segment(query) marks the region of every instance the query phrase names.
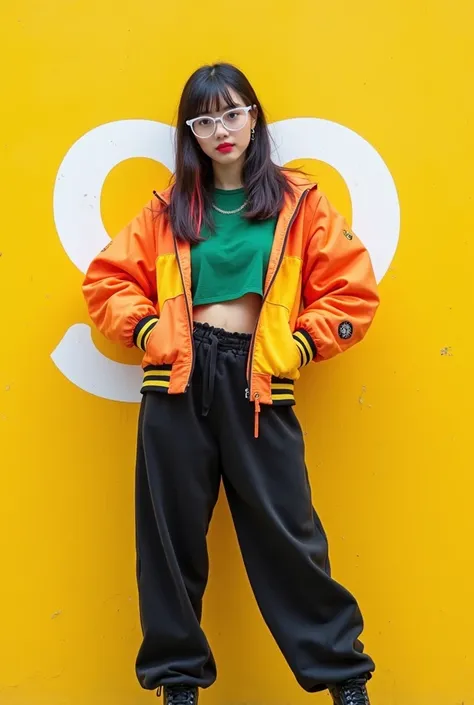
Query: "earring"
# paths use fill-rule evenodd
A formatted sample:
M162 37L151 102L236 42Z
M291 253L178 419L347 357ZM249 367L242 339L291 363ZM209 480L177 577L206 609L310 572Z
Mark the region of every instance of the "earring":
M255 139L255 129L253 128L251 128L251 141L254 141Z

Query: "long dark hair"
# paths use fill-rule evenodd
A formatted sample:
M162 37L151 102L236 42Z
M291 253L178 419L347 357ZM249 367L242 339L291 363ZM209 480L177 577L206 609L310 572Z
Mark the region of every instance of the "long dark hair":
M186 120L218 110L221 98L229 108L236 107L228 89L233 89L244 101L246 105L255 105L257 109L257 118L255 126L255 139L248 144L242 177L248 203L244 217L252 221L263 220L276 216L282 207L285 193L292 195L292 190L281 168L272 161L270 136L261 103L246 76L235 66L225 63L202 66L192 74L185 85L179 105L176 138L176 168L169 206L167 212L174 234L180 239L194 243L199 242L201 226L205 226L212 232L214 228L211 205L214 186L212 161L201 149L190 129L186 124Z

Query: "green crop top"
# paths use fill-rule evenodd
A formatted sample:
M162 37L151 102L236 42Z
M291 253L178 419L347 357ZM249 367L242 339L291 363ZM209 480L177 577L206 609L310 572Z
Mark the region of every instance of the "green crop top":
M193 305L223 302L236 299L247 293L256 293L262 295L276 224L276 218L258 222L250 222L242 217L242 212L230 215L221 213L213 209L213 213L216 229L214 236L204 226L201 231L201 235L205 240L191 247L192 285ZM215 189L214 203L218 207L227 211L238 209L245 201L244 188L232 190Z

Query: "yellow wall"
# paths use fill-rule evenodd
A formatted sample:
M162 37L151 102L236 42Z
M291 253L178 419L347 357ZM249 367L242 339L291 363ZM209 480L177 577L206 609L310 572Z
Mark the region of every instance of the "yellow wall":
M196 66L219 58L238 63L252 80L272 121L315 116L348 127L369 142L384 160L396 184L401 212L400 245L381 284L382 306L367 341L337 360L306 370L298 391L298 414L304 426L314 502L329 532L334 575L357 594L367 622L363 640L379 666L371 685L374 703L447 705L474 704L473 593L472 429L474 324L472 282L473 237L472 218L473 103L472 4L468 0L384 3L375 0L284 3L249 2L198 4L185 0L178 3L13 0L1 9L2 107L0 112L3 221L0 230L0 284L2 332L0 352L0 433L1 449L0 536L2 576L0 583L0 702L4 705L130 705L152 699L136 683L132 665L140 640L134 572L133 469L137 404L112 401L86 393L62 375L50 356L71 325L89 322L79 288L83 277L64 251L53 219L53 192L61 161L81 136L103 123L139 118L172 124L182 84ZM205 606L205 625L219 665L219 681L201 696L205 704L324 702L326 694L309 695L300 690L262 622L246 582L227 508L221 498L210 535L212 570ZM168 170L148 158L126 160L110 172L102 192L102 216L110 235L133 216L155 188L166 185ZM343 179L331 167L314 160L304 162L339 208L350 215L351 200ZM110 359L137 365L138 356L120 351L94 334L95 345Z

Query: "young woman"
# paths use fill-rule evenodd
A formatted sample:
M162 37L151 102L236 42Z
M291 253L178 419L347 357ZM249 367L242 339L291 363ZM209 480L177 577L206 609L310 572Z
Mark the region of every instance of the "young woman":
M135 669L144 689L164 689L165 705L197 705L198 689L210 686L216 678L216 665L201 625L201 604L208 576L206 536L222 477L248 575L262 614L299 684L309 693L329 688L336 705L368 705L366 683L375 667L358 638L364 624L355 598L331 577L326 536L311 501L301 429L293 410L294 383L304 365L329 359L364 338L379 303L370 258L362 243L315 184L271 162L270 138L261 104L245 75L229 64L200 67L188 80L180 100L177 133L177 167L172 186L158 194L90 265L83 288L92 320L109 339L144 350L142 400L139 422L136 484L137 571L143 639Z

